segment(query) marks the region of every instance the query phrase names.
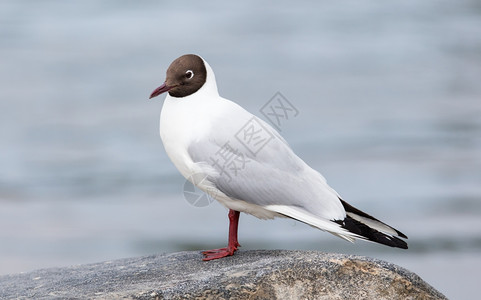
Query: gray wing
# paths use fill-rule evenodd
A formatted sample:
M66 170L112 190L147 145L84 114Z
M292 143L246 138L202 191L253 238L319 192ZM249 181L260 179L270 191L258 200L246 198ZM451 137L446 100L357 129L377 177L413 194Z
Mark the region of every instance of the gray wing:
M282 137L271 127L266 123L254 116L249 119L243 118L243 122L237 122L233 119L222 122L222 126L216 126L209 138L204 140L199 140L189 146L188 153L196 164L209 166L216 171L214 175L209 175L208 179L221 191L229 197L262 206L273 205L281 205L298 207L319 216L330 218L334 215L338 216L340 203L336 192L328 186L325 180L321 175L306 164L295 154Z

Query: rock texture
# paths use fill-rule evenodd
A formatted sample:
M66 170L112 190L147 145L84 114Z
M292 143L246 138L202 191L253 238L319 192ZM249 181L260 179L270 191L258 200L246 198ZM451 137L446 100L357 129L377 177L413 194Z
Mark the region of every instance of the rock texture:
M48 299L52 298L129 299L324 299L447 299L443 295L430 286L414 273L389 263L365 257L307 251L238 251L235 256L207 262L203 262L200 252L184 252L126 259L94 264L41 270L23 274L0 276L0 299Z

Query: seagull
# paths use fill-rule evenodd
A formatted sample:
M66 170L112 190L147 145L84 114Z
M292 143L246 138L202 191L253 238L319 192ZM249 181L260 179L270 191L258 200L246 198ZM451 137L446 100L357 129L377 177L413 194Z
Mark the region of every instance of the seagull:
M166 153L182 175L193 184L229 209L228 215L229 221L228 245L224 248L203 251L203 260L207 261L233 255L240 245L237 236L237 232L240 212L247 213L261 219L272 219L276 217L284 217L291 218L332 234L351 242L357 239L365 240L393 247L408 249L407 243L400 238L408 238L403 233L351 205L342 199L336 191L328 185L325 178L296 155L283 137L266 122L252 114L237 104L220 96L218 92L215 76L211 67L202 57L192 54L186 54L174 60L167 70L165 82L151 93L149 100L167 92L160 116L160 134Z

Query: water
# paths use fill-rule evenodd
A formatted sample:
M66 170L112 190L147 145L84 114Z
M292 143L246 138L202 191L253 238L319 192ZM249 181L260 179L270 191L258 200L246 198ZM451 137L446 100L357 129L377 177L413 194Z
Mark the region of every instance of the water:
M476 1L402 1L383 3L356 1L337 3L308 2L224 3L161 4L155 1L136 3L112 1L72 3L59 1L2 1L0 8L0 275L47 267L62 266L170 251L208 249L226 244L227 211L216 203L204 208L193 207L182 197L183 180L166 156L158 135L158 117L163 99L147 100L149 93L163 81L169 62L184 53L200 53L216 71L220 93L260 116L260 108L279 90L299 111L299 115L282 124L281 133L303 159L326 176L331 184L347 201L395 226L409 236L408 252L359 242L354 245L290 220L262 221L242 214L239 232L242 249L309 249L366 255L391 261L412 270L452 299L468 299L476 292L481 266L481 8Z

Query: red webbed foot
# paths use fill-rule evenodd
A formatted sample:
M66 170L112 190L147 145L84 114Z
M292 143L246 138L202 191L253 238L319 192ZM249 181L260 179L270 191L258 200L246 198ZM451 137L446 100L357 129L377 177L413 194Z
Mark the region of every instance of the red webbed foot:
M236 248L231 248L228 247L224 248L216 249L204 251L202 252L204 256L203 261L207 261L221 258L234 255L234 252L238 249Z

